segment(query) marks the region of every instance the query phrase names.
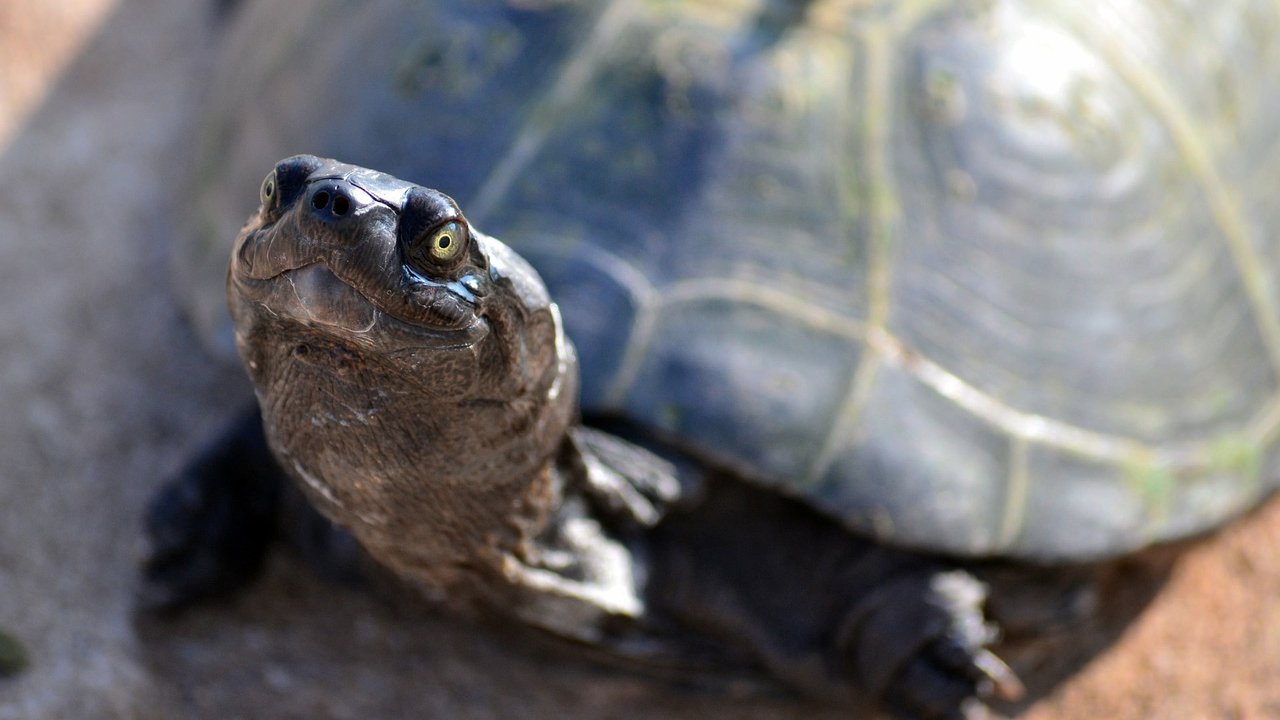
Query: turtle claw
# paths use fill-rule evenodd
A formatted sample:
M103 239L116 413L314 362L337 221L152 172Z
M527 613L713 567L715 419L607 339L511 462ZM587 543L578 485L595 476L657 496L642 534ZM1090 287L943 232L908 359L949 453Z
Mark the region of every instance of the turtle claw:
M1006 720L1005 716L994 711L984 703L976 699L970 699L963 702L958 717L959 720Z
M682 493L676 467L666 460L642 448L608 434L583 427L571 429L567 446L569 466L581 480L583 489L590 501L604 513L625 526L633 528L650 528L659 522L669 506L679 499Z
M1025 688L1009 666L987 647L997 639L998 630L985 620L982 610L986 597L986 587L967 573L952 571L937 574L931 579L925 604L933 611L933 625L943 629L910 663L891 691L897 694L894 704L911 706L916 714L924 718L955 716L970 720L996 717L984 702L989 699L1016 701L1025 694Z
M1008 665L992 652L984 648L975 653L972 659L973 666L982 676L981 682L990 684L990 695L1006 702L1019 702L1026 694L1026 689L1022 682Z
M880 697L899 717L924 720L969 720L992 717L985 701L992 699L1015 701L1024 695L1025 688L1007 664L988 649L998 635L996 628L985 620L982 609L986 596L986 587L966 572L953 570L910 575L894 581L856 608L843 635L859 676L872 695Z

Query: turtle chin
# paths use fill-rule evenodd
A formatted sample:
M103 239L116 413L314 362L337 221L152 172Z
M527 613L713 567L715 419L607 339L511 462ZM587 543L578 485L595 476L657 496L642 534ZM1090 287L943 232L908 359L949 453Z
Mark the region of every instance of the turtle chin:
M276 313L289 316L306 325L324 328L336 333L353 336L367 335L378 323L380 312L372 303L354 288L343 282L324 265L317 263L282 273L276 280L276 288L282 291L269 305Z

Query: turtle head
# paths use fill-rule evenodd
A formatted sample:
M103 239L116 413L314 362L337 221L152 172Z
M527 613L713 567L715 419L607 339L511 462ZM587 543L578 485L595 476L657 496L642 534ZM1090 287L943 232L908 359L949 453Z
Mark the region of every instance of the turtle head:
M334 344L350 351L348 358L376 358L403 371L417 389L432 397L500 400L546 390L563 372L572 352L565 347L556 310L539 276L524 260L500 242L474 230L450 196L364 168L302 154L279 162L261 183L259 208L238 236L230 267L229 295L237 326L237 344L251 367L256 355L251 328L291 328L278 336Z
M505 245L474 230L453 200L442 193L369 170L308 155L281 161L261 184L261 206L238 235L230 264L228 291L238 348L256 388L268 438L277 457L323 514L350 530L379 561L423 582L447 583L448 569L470 567L486 548L518 546L524 525L536 526L550 509L548 469L575 413L577 372L573 349L563 338L558 313L536 271Z

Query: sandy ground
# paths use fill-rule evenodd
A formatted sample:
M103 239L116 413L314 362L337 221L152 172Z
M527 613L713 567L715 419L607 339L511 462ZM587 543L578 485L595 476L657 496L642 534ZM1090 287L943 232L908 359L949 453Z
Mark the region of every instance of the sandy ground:
M150 491L247 397L239 374L206 360L170 299L167 257L185 205L182 193L190 171L189 136L219 22L207 3L154 0L6 0L0 7L0 316L0 624L27 645L33 664L24 674L0 682L0 720L40 718L689 717L836 717L840 714L778 698L740 698L655 687L545 650L512 645L499 633L389 606L368 594L325 585L282 556L275 559L264 582L232 603L202 610L171 624L135 623L130 614L140 542L140 512ZM1280 508L1275 503L1191 551L1155 603L1112 648L1028 712L1036 720L1100 718L1280 718Z

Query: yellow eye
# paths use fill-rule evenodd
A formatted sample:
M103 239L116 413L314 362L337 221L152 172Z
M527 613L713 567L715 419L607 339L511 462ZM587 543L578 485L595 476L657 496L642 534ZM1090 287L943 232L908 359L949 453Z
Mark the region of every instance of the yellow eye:
M269 209L275 207L278 196L276 173L273 169L266 177L263 181L260 190L260 200L263 207Z
M459 222L448 222L436 229L429 238L428 249L432 258L438 261L445 262L455 259L461 252L465 243L465 236L466 230Z

